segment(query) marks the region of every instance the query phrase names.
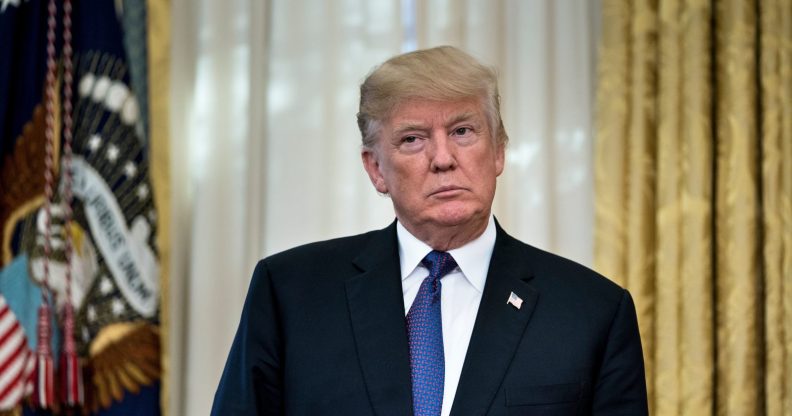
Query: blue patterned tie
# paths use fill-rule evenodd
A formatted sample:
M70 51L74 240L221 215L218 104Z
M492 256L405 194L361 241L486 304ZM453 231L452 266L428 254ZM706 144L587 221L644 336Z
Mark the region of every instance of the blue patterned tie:
M430 273L422 283L406 318L407 324L409 343L414 416L434 416L441 414L444 384L444 357L441 312L441 278L456 267L456 263L450 254L444 252L432 251L422 260L422 264L429 269Z

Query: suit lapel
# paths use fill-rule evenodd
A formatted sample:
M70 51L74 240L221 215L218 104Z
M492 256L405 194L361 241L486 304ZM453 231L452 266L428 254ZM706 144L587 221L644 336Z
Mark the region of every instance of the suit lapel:
M497 237L480 306L467 352L452 409L451 414L466 414L484 415L490 407L493 399L498 390L511 362L538 299L538 292L527 283L532 277L532 272L526 263L521 245L497 226ZM507 303L511 291L523 300L520 309Z
M346 291L350 315L358 356L371 403L377 415L406 415L412 412L408 338L406 329L397 240L394 223L386 229L373 233L366 247L353 262L363 273L346 280Z

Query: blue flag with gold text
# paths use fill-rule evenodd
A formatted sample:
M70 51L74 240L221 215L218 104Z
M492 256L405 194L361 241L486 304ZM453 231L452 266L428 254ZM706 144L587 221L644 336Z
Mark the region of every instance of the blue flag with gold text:
M62 200L57 189L63 189L61 122L63 118L63 0L56 1L55 52L57 71L53 117L56 127L54 154L56 170L50 222L44 219L45 121L45 76L46 72L48 0L0 0L0 239L0 412L23 410L23 414L61 414L64 406L57 400L52 410L32 409L30 399L35 370L32 360L37 347L37 309L46 297L52 305L52 352L57 356L63 345L63 305L70 300L75 312L74 337L83 366L85 400L83 413L102 415L160 415L160 259L156 243L158 219L150 172L149 113L147 47L147 13L145 0L72 0L73 96L72 221L64 222ZM51 297L42 296L45 233L52 236L47 285ZM68 259L62 245L67 235L71 238L73 253ZM66 295L65 268L71 267L70 299Z

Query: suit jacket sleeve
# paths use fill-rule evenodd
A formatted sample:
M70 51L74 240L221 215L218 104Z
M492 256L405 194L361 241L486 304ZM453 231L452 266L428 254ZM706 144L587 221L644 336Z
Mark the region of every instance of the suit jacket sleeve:
M255 269L244 306L239 326L229 354L221 380L214 399L211 415L273 415L282 413L282 397L281 334L272 282L265 261L260 261Z
M643 359L641 344L634 303L628 291L623 290L622 297L611 325L601 367L596 382L592 408L594 415L648 415L648 410Z

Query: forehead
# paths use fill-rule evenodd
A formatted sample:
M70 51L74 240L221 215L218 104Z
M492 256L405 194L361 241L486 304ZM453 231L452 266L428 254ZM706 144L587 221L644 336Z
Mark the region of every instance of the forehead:
M403 101L394 107L385 122L385 126L390 130L398 130L411 127L437 127L462 121L479 122L484 122L484 113L480 99L474 97L451 101L441 101L422 99L410 99Z

